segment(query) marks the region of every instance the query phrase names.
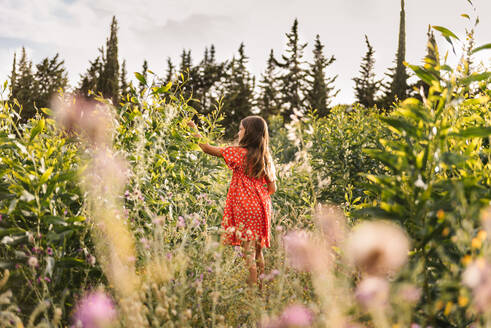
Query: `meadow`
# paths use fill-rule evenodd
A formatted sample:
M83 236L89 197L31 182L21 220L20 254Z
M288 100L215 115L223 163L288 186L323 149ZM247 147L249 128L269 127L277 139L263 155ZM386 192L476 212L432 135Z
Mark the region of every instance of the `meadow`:
M182 79L166 84L141 77L145 89L132 89L117 107L101 97L89 100L61 92L49 108L42 108L33 119L21 123L18 112L21 104L3 101L0 110L0 264L2 271L0 302L0 327L10 327L318 327L491 327L491 207L491 153L489 147L491 128L491 73L487 70L466 75L462 68L429 61L420 66L409 66L429 88L421 88L419 96L399 102L390 110L358 106L334 106L328 116L321 117L314 111L293 114L287 123L280 115L269 118L272 151L277 170L278 190L273 196L272 245L265 252L266 271L261 277L263 290L246 286L247 274L241 248L225 246L220 241L224 201L231 175L222 160L202 154L187 124L192 118L199 121L204 141L224 145L221 105L207 115L199 114L181 92ZM3 100L8 86L3 86Z

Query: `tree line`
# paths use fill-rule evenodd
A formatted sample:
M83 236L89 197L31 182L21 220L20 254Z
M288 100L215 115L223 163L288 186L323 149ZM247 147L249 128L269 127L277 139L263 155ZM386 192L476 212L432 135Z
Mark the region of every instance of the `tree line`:
M191 51L184 49L180 56L180 63L176 65L168 58L165 76L159 78L159 82L166 83L175 79L182 74L187 81L181 86L183 95L192 98L191 104L199 113L206 114L212 111L220 99L225 118L224 124L228 135L237 129L237 123L242 118L253 113L259 113L267 118L278 114L282 115L285 121L289 121L293 114L302 115L307 109L315 109L320 116L328 115L331 102L339 91L335 87L337 76L329 76L326 69L336 61L335 55L327 55L319 35L314 38L313 59L308 63L304 58L304 52L307 44L300 41L298 31L299 21L295 19L290 30L286 35L287 40L285 52L278 57L271 48L265 69L258 79L249 72L247 66L249 59L246 54L245 46L242 42L231 60L217 61L214 44L205 48L203 56L199 62L194 64ZM405 31L405 2L401 0L398 48L394 62L394 67L390 68L385 80L377 79L374 72L375 61L374 56L375 52L366 35L365 39L367 51L361 62L359 76L353 78L356 101L367 107L389 108L395 101L404 99L411 95L414 86L408 84L409 75L404 64L406 48ZM15 53L10 81L11 91L10 99L16 99L22 106L21 117L26 120L35 114L36 108L48 107L50 97L60 88L65 89L68 85L67 74L63 61L58 54L51 58L45 58L34 68L23 47L19 62ZM79 83L73 91L85 96L100 94L117 105L127 96L132 83L128 79L125 60L120 64L118 50L118 22L114 16L110 26L110 33L105 45L100 48L98 56L89 63L89 67L80 77ZM144 60L140 76L145 80L148 74L148 62ZM140 81L138 87L142 90L145 86ZM430 42L434 36L429 32L428 37Z

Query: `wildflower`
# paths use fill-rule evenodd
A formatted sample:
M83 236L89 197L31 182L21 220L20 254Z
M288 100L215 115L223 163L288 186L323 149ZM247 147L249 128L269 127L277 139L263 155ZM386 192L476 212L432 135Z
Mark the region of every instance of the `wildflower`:
M15 240L12 237L8 236L4 236L1 241L2 244L8 244L13 242Z
M311 327L313 319L313 315L311 311L302 305L295 304L291 305L285 309L279 318L274 319L260 325L265 328L276 328L299 327Z
M87 262L92 266L94 266L96 262L96 260L95 256L94 256L91 254L90 253L87 257Z
M46 252L47 254L51 256L52 254L53 256L53 249L51 247L47 247Z
M27 262L29 266L33 267L37 267L38 265L38 259L34 256L30 256L32 257L29 257Z
M483 211L481 218L481 219L486 232L487 231L488 232L486 233L491 235L491 206L488 207L488 208Z
M261 274L259 278L262 280L267 281L273 280L274 278L280 274L280 271L276 269L274 269L268 274Z
M148 240L145 238L141 238L140 240L142 244L145 249L149 249L150 247Z
M178 219L177 226L180 227L184 227L186 226L184 218L181 216L179 216Z
M317 216L321 229L329 244L332 245L336 245L345 239L346 231L346 221L344 216L342 212L338 208L330 206L320 206L317 210L316 216Z
M281 316L280 320L283 324L284 327L310 327L313 320L313 316L310 310L305 307L301 305L291 305L284 310Z
M34 243L35 239L34 241L34 237L32 233L33 232L27 231L26 233L28 240L29 243Z
M116 320L116 311L112 300L104 292L91 292L81 299L76 307L74 317L74 325L86 328L97 328L107 326Z
M409 284L405 284L407 285L404 285L400 288L399 293L402 299L406 302L414 304L418 302L421 296L421 289Z
M63 98L58 98L53 102L52 107L55 111L56 119L59 125L68 133L83 133L88 140L94 144L101 144L105 145L110 144L111 139L110 128L112 124L109 115L110 111L107 106L92 100L88 100L82 97L77 97L70 96Z
M51 279L48 277L44 277L44 280L49 283L51 282Z
M389 284L386 279L378 277L365 277L359 284L356 289L355 296L357 300L360 304L366 308L373 308L381 306L384 306L387 302L389 294Z
M426 185L422 179L421 175L418 175L418 179L415 181L414 186L418 188L420 188L424 190L428 189L427 188L427 183Z
M308 272L320 269L327 259L327 255L323 247L318 247L308 235L305 231L293 231L283 237L284 245L288 261L290 265L298 270L304 271L308 271Z
M406 262L409 249L409 242L403 230L399 227L393 224L383 221L368 221L362 223L355 227L347 241L346 248L346 253L347 259L365 272L371 275L384 275L395 272Z
M474 303L477 309L483 312L488 310L491 305L491 265L483 259L477 260L467 267L462 277L463 283L472 289L474 298Z
M160 225L163 224L165 220L163 216L159 216L155 218L151 221L156 225Z

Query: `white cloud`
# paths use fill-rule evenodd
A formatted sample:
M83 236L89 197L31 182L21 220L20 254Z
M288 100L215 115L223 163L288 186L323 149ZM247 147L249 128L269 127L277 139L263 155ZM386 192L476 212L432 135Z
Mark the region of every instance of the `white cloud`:
M250 58L250 68L257 76L263 71L270 48L274 49L278 57L285 48L285 33L289 31L294 18L298 17L300 23L299 30L302 39L311 45L316 34L320 34L328 55L334 54L338 60L329 69L329 74L339 74L336 86L342 90L335 102L348 102L353 100L353 84L351 79L358 74L360 61L366 50L363 35L367 34L376 52L377 61L376 67L379 78L391 66L396 53L399 16L399 0L346 0L342 1L326 0L257 0L241 1L219 0L210 1L194 0L117 0L0 0L0 81L10 73L13 51L23 44L32 48L34 62L59 52L69 70L72 84L78 83L78 76L88 68L88 62L98 55L98 47L104 45L109 33L109 26L112 16L116 14L119 24L120 57L126 59L129 72L139 70L144 58L148 60L152 71L163 73L167 56L172 57L176 62L183 48L191 49L196 63L201 57L205 46L215 43L218 59L224 60L232 57L241 42L245 43L246 53ZM425 52L427 24L442 25L448 27L462 37L467 23L459 14L466 12L471 14L470 6L464 1L433 0L407 0L407 61L418 63ZM491 41L491 0L475 0L481 20L477 33L476 44L480 45ZM481 54L478 59L488 60L490 52ZM307 47L305 57L310 59L311 47Z

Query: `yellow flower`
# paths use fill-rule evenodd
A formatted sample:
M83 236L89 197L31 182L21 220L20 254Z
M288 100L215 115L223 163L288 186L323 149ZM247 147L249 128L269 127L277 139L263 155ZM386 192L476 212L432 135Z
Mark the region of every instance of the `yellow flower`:
M482 230L477 234L477 238L482 241L484 241L487 237L487 232L484 230Z
M468 304L469 300L467 297L463 296L459 296L458 301L458 303L460 307L464 307Z
M465 255L461 260L464 265L467 266L472 260L471 256L469 255Z
M447 236L449 235L450 230L447 226L442 232L442 236L446 237Z
M437 217L439 221L442 221L443 220L445 216L445 212L441 209L437 211Z
M444 314L446 316L448 316L449 315L452 309L453 305L453 303L449 301L449 303L448 301L445 307Z
M476 249L480 249L482 245L482 241L479 238L475 237L477 238L473 238L471 244L472 248Z

